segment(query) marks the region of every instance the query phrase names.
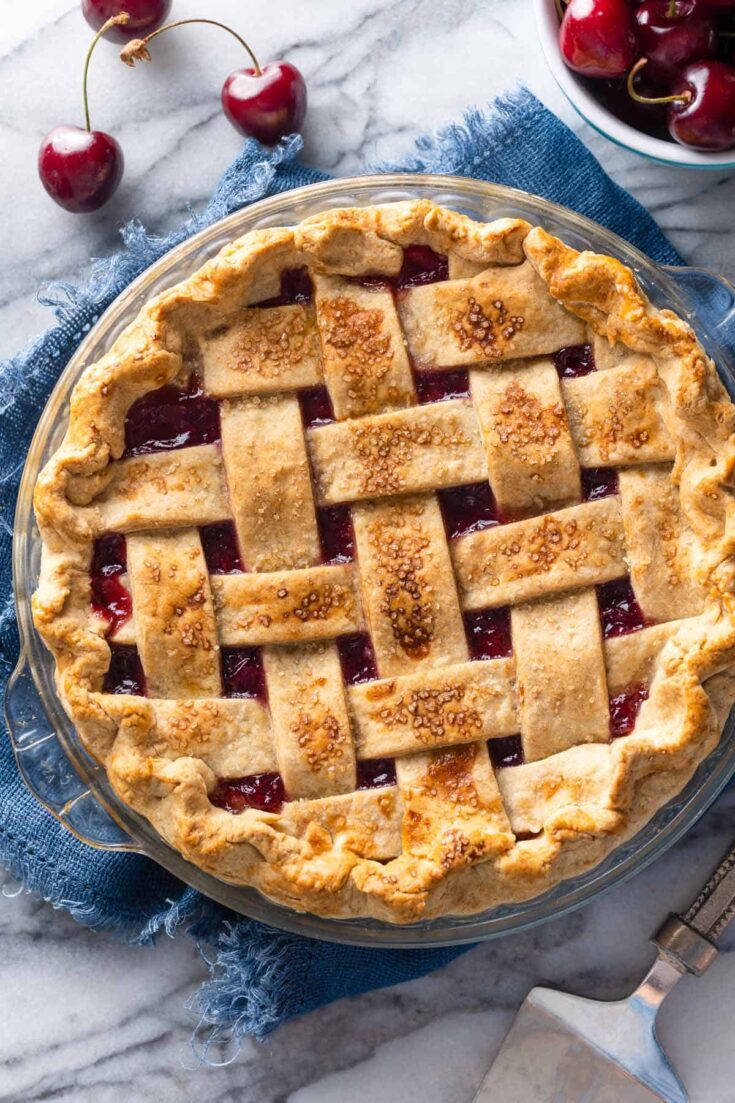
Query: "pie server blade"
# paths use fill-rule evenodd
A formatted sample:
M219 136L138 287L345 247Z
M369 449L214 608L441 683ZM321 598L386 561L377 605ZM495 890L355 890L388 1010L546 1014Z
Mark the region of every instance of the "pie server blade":
M537 987L527 997L476 1097L476 1103L547 1103L661 1103L686 1103L686 1093L655 1038L651 1013L641 1004L635 1007L634 998L609 1005Z
M646 976L628 999L605 1003L543 988L534 988L525 999L501 1048L475 1096L474 1103L661 1103L687 1103L688 1095L657 1041L654 1022L661 1002L685 973L701 975L717 955L716 941L735 912L735 844L684 916L670 915L653 939L660 953Z

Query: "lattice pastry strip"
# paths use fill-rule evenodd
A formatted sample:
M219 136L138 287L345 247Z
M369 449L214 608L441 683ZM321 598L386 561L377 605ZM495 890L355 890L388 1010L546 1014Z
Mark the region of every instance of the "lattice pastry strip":
M379 672L390 677L407 672L433 680L438 668L467 660L469 654L440 510L434 495L405 498L399 503L387 501L355 506L353 517L365 606ZM456 748L450 747L424 754L400 756L396 761L396 775L404 806L403 830L404 853L431 857L448 867L466 860L467 854L459 839L469 839L476 857L508 845L507 823L485 743L475 742ZM422 824L428 816L438 829L429 841ZM359 704L355 722L360 723Z
M133 600L137 644L150 695L154 697L217 697L221 694L220 660L214 609L207 570L199 535L196 529L182 529L175 532L137 533L128 537L127 546L129 578Z
M250 394L266 394L295 390L318 385L322 379L320 348L313 307L309 305L295 304L282 306L244 308L236 317L203 334L199 340L199 351L205 391L211 396L221 398Z
M189 754L201 758L219 776L240 776L283 769L291 786L301 784L298 772L306 771L311 784L323 784L318 772L294 757L294 734L299 747L306 747L316 766L342 761L345 773L355 766L349 749L340 738L340 723L308 723L312 710L300 715L298 702L321 706L324 675L338 672L333 645L317 645L306 648L270 648L266 650L269 684L278 719L277 733L282 736L277 758L269 716L261 701L250 699L149 699L157 723L151 750L168 758ZM514 657L482 662L473 662L350 687L347 692L355 737L357 759L400 756L510 735L520 730ZM604 657L608 690L611 696L635 686L649 686L661 650L684 622L677 620L604 641ZM329 698L331 713L344 727L346 712L341 694ZM329 746L330 730L333 755L319 755L320 741ZM555 601L589 596L587 592ZM340 686L341 678L329 684ZM313 686L305 672L316 681Z
M160 452L111 463L106 487L94 500L93 510L98 531L130 532L145 529L203 525L229 518L230 508L224 473L221 451L216 445L200 445L171 452Z
M378 861L385 861L400 855L402 848L402 830L403 806L397 787L391 787L333 795L318 799L289 802L283 806L279 818L285 829L295 837L302 837L308 830L314 839L316 828L322 831L321 840L325 847L338 846L343 852Z
M513 842L510 823L504 807L497 781L491 767L486 743L476 742L457 747L404 757L397 760L397 774L404 807L403 828L404 854L430 859L447 870L507 849Z
M647 687L651 683L656 663L663 647L676 633L684 621L674 620L669 622L652 625L639 631L623 635L606 640L604 646L608 690L611 697L624 692L632 686Z
M362 759L399 756L422 750L508 736L524 731L523 744L525 761L540 757L532 752L547 739L543 710L537 702L544 678L547 692L556 693L557 706L550 719L549 754L587 740L587 730L576 719L574 693L592 718L600 741L609 739L608 695L612 698L635 687L644 691L650 684L661 649L676 632L683 621L672 621L601 641L595 591L584 591L518 607L513 611L515 656L462 664L405 676L378 680L348 688L348 697L354 724L357 758ZM571 642L577 649L568 651L568 640L550 636L558 627L551 621L552 613L561 614L567 637L572 633L573 605L577 604L592 636L592 647L584 637ZM534 640L527 641L528 616L544 620L545 648L539 656ZM560 691L567 665L571 666L574 684L568 694ZM519 705L519 681L515 675L518 661L524 683ZM587 669L593 676L588 686Z
M350 565L335 564L298 570L256 574L251 573L211 575L210 579L214 600L220 639L224 646L249 646L332 638L361 630L363 623L355 569Z
M594 590L583 590L511 608L511 621L519 700L520 727L525 762L529 762L544 758L583 742L607 742L609 738L609 720L608 697L597 597Z
M399 310L410 352L415 362L422 368L445 368L493 363L500 360L549 354L562 347L584 343L585 325L557 303L530 264L526 262L517 266L488 268L472 278L431 284L411 290L400 303Z
M337 419L351 418L416 404L416 396L412 373L392 295L386 290L368 289L342 278L315 274L313 278L317 319L321 343L325 381Z
M248 571L263 572L306 567L319 562L320 554L319 538L299 403L293 395L224 401L221 406L222 447L230 502L242 558Z
M570 432L556 368L550 360L537 360L495 372L478 370L471 372L471 393L479 423L486 455L490 481L498 508L507 517L537 513L580 501L581 487L579 464Z
M620 470L619 481L625 537L632 584L638 601L645 615L655 622L696 615L704 607L705 591L696 581L695 562L696 552L694 535L682 518L678 494L669 465L653 465Z
M434 495L426 495L362 504L353 508L353 521L359 561L363 603L379 671L382 677L413 673L425 665L429 667L464 662L469 656L441 512Z
M511 657L481 662L471 662L389 679L384 679L349 687L348 696L355 723L357 753L359 758L395 757L430 748L439 748L514 734L519 730L515 683L515 663Z
M334 644L319 643L311 646L264 648L264 662L277 759L287 792L294 798L315 798L334 793L352 792L356 787L355 758L338 654Z
M227 647L247 647L333 638L362 630L364 626L355 568L349 565L335 564L300 570L256 574L250 573L212 574L209 579L220 643ZM115 630L111 638L117 645L135 645L138 637L134 608L133 615ZM126 589L131 589L130 575L122 575L121 582Z
M653 361L644 357L630 357L620 366L579 378L562 380L561 387L575 445L580 463L586 467L639 464L674 459L674 445L665 427L664 416L666 397Z
M611 767L610 742L588 743L579 740L577 745L544 758L498 772L498 782L513 829L518 834L536 834L559 812L571 806L583 809L588 800L591 806L600 804L600 794L612 793L617 783ZM639 631L604 640L605 677L610 698L640 690L644 696L653 679L662 649L686 622L679 620L644 628Z
M190 755L202 759L218 777L239 777L278 770L269 716L263 704L255 699L214 697L187 700L151 699L150 703L155 716L156 730L156 751L174 757Z
M471 402L459 399L425 405L394 413L387 413L315 428L309 431L308 437L318 496L321 503L330 504L438 489L487 479L487 468L479 435L476 417Z
M462 603L466 609L511 605L567 590L587 587L627 575L620 499L615 496L584 503L538 517L485 529L453 541L451 547Z
M611 772L612 766L609 744L585 743L570 748L554 756L498 772L498 781L504 807L509 817L511 828L516 835L538 835L557 813L574 808L579 815L584 813L586 804L592 809L605 806L616 781Z

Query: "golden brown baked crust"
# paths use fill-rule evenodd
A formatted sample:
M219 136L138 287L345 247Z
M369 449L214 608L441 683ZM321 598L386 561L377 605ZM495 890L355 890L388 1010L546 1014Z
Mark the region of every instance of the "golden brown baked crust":
M578 252L518 219L482 224L422 202L327 212L291 229L260 230L231 243L192 277L149 302L104 358L87 368L73 393L67 435L39 479L34 502L44 546L34 621L56 659L58 692L88 749L105 765L114 790L189 860L223 880L254 885L279 903L324 915L408 922L527 898L599 862L678 792L717 742L734 691L733 496L735 409L691 329L670 311L653 308L626 267L608 257ZM136 399L168 383L184 384L194 365L221 406L223 449L212 444L123 460L125 416ZM110 657L106 623L89 606L93 541L109 530L128 532L134 618L116 640L138 644L148 676L148 697L101 692ZM434 490L488 479L488 470L509 523L447 542ZM279 769L290 798L279 812L229 812L210 803L217 779ZM449 256L449 278L399 297L349 281L351 277L399 272L405 247L416 243ZM645 613L664 623L602 641L592 587L628 574ZM221 643L262 646L270 704L219 696ZM320 565L309 464L318 505L351 502L359 568ZM461 611L509 604L515 656L471 663ZM232 517L251 573L208 576L196 527ZM425 371L469 366L471 398L417 407L409 355ZM334 638L368 625L381 678L362 685L344 686ZM557 347L586 341L600 348L599 375L559 381L548 357ZM325 381L338 420L302 434L295 390ZM606 700L632 685L649 687L632 732L610 740ZM303 266L314 276L315 304L248 308L279 295L281 273ZM614 464L620 471L620 495L580 503L581 467ZM356 761L395 755L397 785L356 790ZM525 763L492 769L486 742L522 731ZM169 659L160 663L162 623Z

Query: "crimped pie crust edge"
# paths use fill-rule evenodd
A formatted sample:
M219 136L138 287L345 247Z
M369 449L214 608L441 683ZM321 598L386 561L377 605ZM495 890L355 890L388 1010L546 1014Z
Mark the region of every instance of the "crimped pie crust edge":
M40 476L34 502L43 544L41 576L33 602L35 624L55 657L58 693L89 751L105 765L114 790L187 859L225 881L253 885L280 904L340 919L367 915L401 924L447 914L467 914L537 895L559 881L598 864L680 790L716 743L735 690L728 670L735 657L735 610L733 606L733 501L730 486L735 459L735 408L691 329L670 311L657 309L644 297L630 271L612 258L574 251L542 230L517 219L480 224L423 200L413 203L329 211L290 229L259 230L231 243L189 279L151 300L101 360L87 368L73 392L67 436ZM213 806L207 798L215 777L201 759L157 759L152 750L155 721L146 698L104 696L95 690L110 660L102 626L89 607L89 566L95 533L88 505L104 485L109 463L123 453L125 413L138 397L181 376L186 330L212 307L225 311L272 296L283 269L305 264L326 274L359 275L367 271L397 272L403 247L414 242L463 258L470 267L530 261L558 302L589 324L597 334L653 358L669 397L676 454L674 470L682 511L697 540L697 575L709 593L703 614L686 620L664 648L634 733L612 743L574 747L556 756L559 772L585 795L556 810L537 837L517 841L503 829L457 840L437 835L433 850L418 857L407 853L385 864L357 854L369 851L374 824L356 812L332 823L293 824L287 804L279 815L250 810L236 817ZM398 790L382 790L386 817L394 817ZM602 779L592 799L588 779L598 777L603 756Z

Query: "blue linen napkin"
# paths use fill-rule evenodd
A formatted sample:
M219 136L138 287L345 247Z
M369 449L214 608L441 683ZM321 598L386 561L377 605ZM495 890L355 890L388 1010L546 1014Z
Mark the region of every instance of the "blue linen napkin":
M381 950L337 946L281 932L235 915L206 900L144 857L95 851L78 842L35 802L18 775L8 737L0 738L0 860L28 887L93 929L111 929L140 944L149 944L159 931L189 930L211 966L211 979L201 987L194 1000L205 1038L262 1036L291 1017L346 996L415 978L443 965L469 948ZM54 308L57 324L0 367L0 684L3 689L19 650L11 592L11 522L23 460L40 413L61 371L85 333L123 288L170 248L212 222L257 199L330 178L298 162L301 140L294 136L270 153L250 139L221 179L204 211L165 239L149 235L138 221L122 231L124 249L115 256L94 263L89 282L82 288L60 285L40 299ZM501 98L483 112L472 109L460 123L418 140L416 153L402 163L377 166L377 171L410 171L461 175L513 186L564 204L606 225L661 263L680 263L680 259L641 204L611 181L575 135L524 89Z

